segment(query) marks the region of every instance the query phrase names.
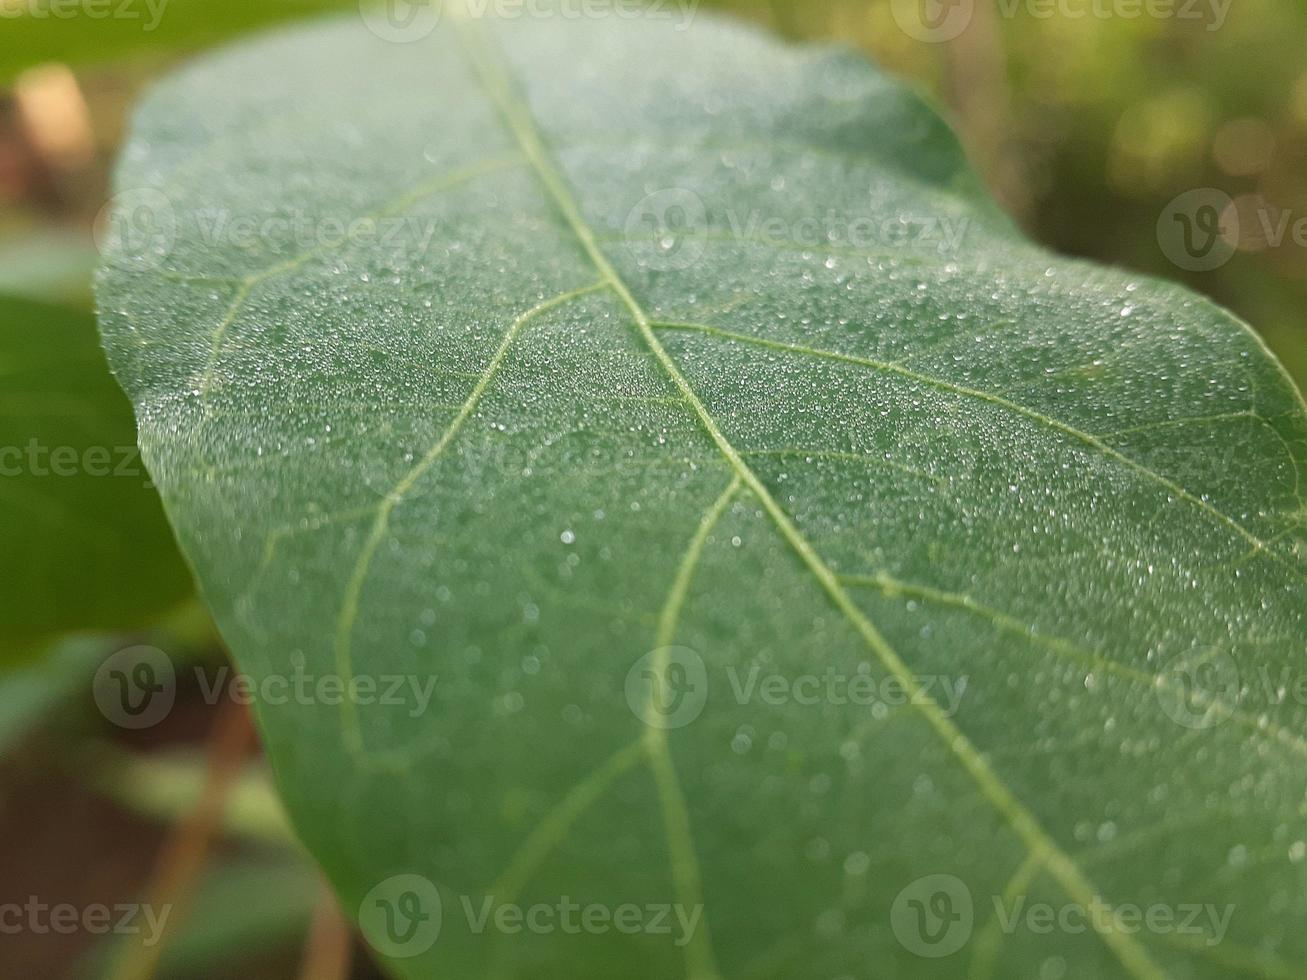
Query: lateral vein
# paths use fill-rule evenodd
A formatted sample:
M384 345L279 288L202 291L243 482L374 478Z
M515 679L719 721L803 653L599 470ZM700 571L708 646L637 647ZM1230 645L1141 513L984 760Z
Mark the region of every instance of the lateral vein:
M1071 897L1089 906L1099 894L1080 869L1011 792L961 730L927 698L909 668L857 606L829 568L719 428L699 397L655 335L650 318L595 242L595 236L580 213L579 206L551 162L531 118L513 98L511 82L476 40L468 40L473 29L459 22L456 29L492 100L497 104L531 165L600 273L629 310L644 341L746 487L756 495L782 535L818 581L824 591L882 663L903 684L912 701L990 801L1031 851L1045 854L1046 866ZM1135 938L1117 929L1099 929L1099 936L1137 980L1160 980L1166 976Z
M485 392L499 371L512 345L526 325L539 315L582 296L607 288L606 281L569 291L541 302L518 317L507 330L500 344L460 410L437 441L386 495L376 509L376 515L347 583L335 631L335 665L338 676L353 678L351 641L363 585L378 547L388 531L390 514L443 453L475 410ZM352 699L344 698L341 703L346 743L353 754L364 757L363 744L357 709Z

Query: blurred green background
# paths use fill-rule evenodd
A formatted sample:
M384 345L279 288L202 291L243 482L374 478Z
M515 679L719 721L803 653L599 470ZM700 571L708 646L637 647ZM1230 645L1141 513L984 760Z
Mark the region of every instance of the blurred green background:
M1169 16L1132 16L1142 5L1120 0L716 0L704 3L771 27L788 37L849 43L932 95L952 121L996 196L1034 238L1060 251L1186 282L1252 322L1302 386L1307 378L1307 236L1293 237L1296 222L1307 232L1307 7L1301 0L1175 0ZM106 584L102 563L78 562L78 541L44 561L65 602L61 630L22 620L0 603L0 855L4 861L2 902L34 894L84 905L153 895L194 821L203 787L222 758L225 720L191 683L177 686L178 707L149 734L117 731L95 710L92 677L107 655L132 643L156 643L180 663L219 672L225 655L173 549L148 482L136 481L128 505L112 502L104 513L131 517L118 550L103 555L122 573ZM0 0L0 342L4 398L26 394L52 362L34 338L69 337L96 377L64 378L63 394L113 423L116 439L131 440L127 406L101 372L90 311L95 227L131 105L149 82L194 53L247 31L336 9L357 17L356 4L339 0L97 0ZM309 866L294 848L257 755L235 759L241 777L229 790L225 818L200 849L205 858L184 918L153 975L184 978L376 975L357 946L351 953ZM1228 260L1207 271L1188 272L1170 261L1158 241L1158 224L1177 195L1210 187L1228 196ZM144 976L111 967L113 949L95 937L23 936L0 942L0 976ZM28 576L32 559L14 544L35 518L1 500L0 533L10 543L8 575ZM8 411L1 445L22 445L33 428ZM920 40L923 15L961 28L944 40ZM72 507L94 506L95 487L67 486ZM122 615L104 617L108 593L133 599L111 603ZM76 442L77 432L62 423L60 440ZM684 10L695 0L664 0Z
M1277 246L1265 230L1307 218L1307 4L1294 0L1169 0L1170 16L1138 15L1143 3L1115 0L707 0L700 9L723 8L794 38L834 40L858 46L892 72L931 92L948 113L998 198L1035 238L1061 251L1186 281L1255 325L1301 384L1307 377L1307 244L1287 233ZM106 170L122 138L125 113L141 87L187 54L262 25L357 6L337 0L151 0L162 7L153 27L148 0L128 0L139 19L33 16L22 12L50 0L1 0L0 84L8 84L0 104L0 291L17 289L87 303L87 272L93 260L88 230L105 196ZM1237 254L1216 270L1191 274L1170 263L1157 244L1156 224L1170 200L1186 191L1209 186L1229 194L1241 216ZM901 27L905 7L966 14L966 27L951 41L919 41ZM684 9L697 0L663 0Z

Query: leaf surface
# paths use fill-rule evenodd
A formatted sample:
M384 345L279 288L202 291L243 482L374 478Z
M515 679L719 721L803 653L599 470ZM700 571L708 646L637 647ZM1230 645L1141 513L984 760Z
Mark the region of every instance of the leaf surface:
M1182 288L1054 257L1025 242L982 192L948 129L915 98L848 53L789 47L725 22L555 18L443 23L419 44L390 45L344 20L236 48L173 78L141 109L117 188L164 198L171 232L144 248L121 247L100 277L101 324L115 368L138 408L144 452L226 639L256 680L302 675L376 684L355 698L258 703L263 730L293 821L401 977L1293 976L1307 955L1304 703L1296 692L1307 597L1302 480L1307 428L1303 399L1249 329ZM553 908L548 928L479 921L486 895L494 908ZM610 911L608 928L565 928L559 910L566 901ZM656 931L650 907L679 907L695 927ZM1039 929L1022 911L1039 904L1082 928ZM386 678L435 683L429 705L410 687L385 704ZM265 230L238 240L212 230L223 214ZM367 218L378 235L322 235ZM626 902L643 910L620 931L611 919ZM433 943L419 912L442 924Z

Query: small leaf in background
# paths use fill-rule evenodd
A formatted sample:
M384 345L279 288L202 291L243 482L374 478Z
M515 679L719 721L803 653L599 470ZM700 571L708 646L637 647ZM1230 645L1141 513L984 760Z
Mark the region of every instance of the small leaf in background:
M212 868L202 881L186 920L164 950L156 974L160 978L179 978L215 975L218 963L225 969L281 951L294 950L306 933L318 895L318 877L308 864L248 859L231 859ZM76 976L81 980L102 980L110 976L108 967L120 943L130 941L112 937L98 944L84 959Z
M24 69L50 61L84 65L97 65L132 57L172 57L256 27L290 19L309 16L320 11L352 6L342 0L265 0L259 3L215 3L208 0L119 0L71 5L64 0L29 0L5 12L3 23L6 44L0 51L0 82L9 80Z
M292 821L397 977L525 977L1166 976L1295 975L1307 955L1307 854L1301 644L1307 622L1303 479L1307 416L1300 394L1252 332L1221 310L1176 286L1056 257L1024 241L981 190L954 138L921 102L850 54L795 47L710 19L649 16L421 22L410 38L351 19L245 44L181 72L146 101L117 176L120 218L142 218L110 251L99 289L105 342L142 421L141 444L224 636L261 691L257 715Z
M47 636L70 630L135 628L144 625L192 592L191 581L162 512L157 494L137 450L132 411L106 366L91 315L14 297L0 297L0 528L10 563L0 599L0 657L31 656Z
M96 670L111 647L112 639L105 635L67 637L50 642L47 649L36 651L29 662L0 669L0 756L7 754L35 725L55 714L58 709L72 702L76 695L85 695Z

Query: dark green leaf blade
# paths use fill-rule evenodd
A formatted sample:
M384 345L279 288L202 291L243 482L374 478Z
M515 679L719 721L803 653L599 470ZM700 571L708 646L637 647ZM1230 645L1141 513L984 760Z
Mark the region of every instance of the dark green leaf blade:
M918 101L849 55L783 47L741 28L652 17L442 23L418 44L389 45L347 22L236 49L179 77L149 101L117 180L120 191L164 202L169 232L148 248L121 247L101 276L102 323L115 366L138 407L148 460L232 650L255 677L436 680L432 700L260 703L259 714L293 820L369 933L405 976L1031 976L1292 975L1305 949L1304 703L1292 694L1305 618L1304 402L1250 330L1182 289L1055 258L1024 242L982 194L951 135ZM564 897L597 908L677 906L695 927L566 930L557 919ZM422 878L440 891L442 931L386 938L377 919L423 901ZM485 898L555 909L550 930L477 924ZM1095 912L1100 895L1113 910L1169 908L1172 927L1126 928ZM1085 929L1032 929L1019 910L1083 907ZM239 241L212 231L221 214L265 230ZM321 234L364 218L392 237ZM1219 914L1195 933L1175 925L1191 907ZM194 110L216 89L237 94L204 116ZM316 233L289 243L294 221Z

